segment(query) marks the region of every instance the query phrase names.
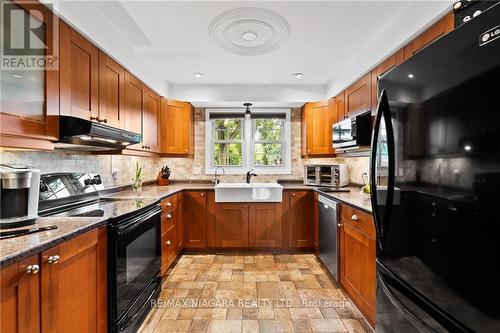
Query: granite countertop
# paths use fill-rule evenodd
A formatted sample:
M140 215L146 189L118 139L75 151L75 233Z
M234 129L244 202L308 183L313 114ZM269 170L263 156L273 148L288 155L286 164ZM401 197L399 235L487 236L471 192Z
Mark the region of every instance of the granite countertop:
M21 260L34 254L38 253L69 239L92 229L106 224L110 216L102 217L41 217L37 219L37 224L25 228L30 228L54 225L59 227L53 230L7 239L0 240L0 266L4 266L10 263ZM185 190L214 190L214 185L210 183L173 183L172 185L164 186L150 185L146 186L139 192L135 192L131 190L123 190L118 192L102 194L100 198L118 199L149 199L160 200ZM284 190L308 190L315 191L324 195L365 211L371 213L371 204L369 199L364 195L360 193L360 188L353 186L346 187L351 192L326 193L319 191L317 187L304 185L303 183L287 182L282 182Z
M0 266L4 266L14 262L18 261L45 250L66 240L93 229L100 226L105 225L108 218L104 217L41 217L37 219L36 224L24 228L28 229L56 225L57 229L50 230L22 236L0 240Z
M214 185L210 183L174 183L174 184L166 186L151 185L143 187L142 191L136 192L129 190L122 191L102 196L103 197L115 199L143 199L147 198L158 199L162 199L175 194L184 190L214 190ZM328 197L332 198L370 213L372 212L371 203L368 197L360 193L360 187L353 186L343 187L348 190L349 188L350 192L327 193L319 191L317 187L306 185L296 182L285 182L280 183L284 188L284 190L312 190Z

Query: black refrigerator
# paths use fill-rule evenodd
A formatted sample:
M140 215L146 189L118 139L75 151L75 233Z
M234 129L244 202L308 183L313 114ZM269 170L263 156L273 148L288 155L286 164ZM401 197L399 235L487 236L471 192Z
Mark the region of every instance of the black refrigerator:
M381 77L378 84L380 99L374 125L370 163L370 180L372 191L372 205L377 232L377 305L376 332L500 332L500 5L495 5L477 17L436 41Z

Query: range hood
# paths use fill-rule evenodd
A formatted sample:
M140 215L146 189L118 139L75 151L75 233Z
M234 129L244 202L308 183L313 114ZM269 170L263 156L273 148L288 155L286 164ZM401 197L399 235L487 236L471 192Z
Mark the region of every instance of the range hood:
M142 138L141 134L135 133L79 118L68 116L59 116L59 142L55 143L55 147L61 149L66 149L88 151L117 150L122 150L131 145L140 143Z

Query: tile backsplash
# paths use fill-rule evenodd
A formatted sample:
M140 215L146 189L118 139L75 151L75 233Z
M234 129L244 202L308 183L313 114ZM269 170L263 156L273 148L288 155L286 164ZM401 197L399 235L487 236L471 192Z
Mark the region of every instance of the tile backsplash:
M44 152L18 151L0 151L0 163L17 163L38 167L42 173L61 172L83 172L100 173L106 186L130 184L135 168L136 162L143 166L145 174L145 180L155 180L160 167L167 165L172 169L171 180L210 180L214 176L205 174L205 109L195 109L195 153L194 158L155 158L114 155L93 155L85 153L77 153L64 151ZM292 163L291 174L283 175L266 175L254 177L257 182L270 182L282 179L302 181L304 165L309 164L347 163L349 165L350 179L352 183L362 184L361 173L368 172L369 162L368 157L302 159L300 154L301 150L301 122L300 109L292 109L291 117ZM220 178L224 181L244 181L244 175L224 175ZM195 174L194 170L200 170L199 174Z

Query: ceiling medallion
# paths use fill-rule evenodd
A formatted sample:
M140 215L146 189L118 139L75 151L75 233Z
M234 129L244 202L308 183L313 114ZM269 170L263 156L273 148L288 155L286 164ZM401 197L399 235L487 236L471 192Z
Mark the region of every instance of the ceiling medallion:
M227 11L218 16L210 23L208 28L211 39L226 51L240 55L259 55L271 52L281 46L291 33L291 28L289 23L281 16L273 11L261 8L239 8Z

